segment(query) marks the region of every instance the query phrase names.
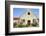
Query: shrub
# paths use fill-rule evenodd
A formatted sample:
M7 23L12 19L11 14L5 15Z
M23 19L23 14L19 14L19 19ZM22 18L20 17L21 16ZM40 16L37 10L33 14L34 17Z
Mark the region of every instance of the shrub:
M27 27L25 25L21 24L19 24L18 27Z
M26 23L26 27L29 27L31 25L27 24Z
M14 24L13 22L13 27L15 28L17 24L16 21Z
M34 27L38 26L38 23L32 23L32 26L36 26Z

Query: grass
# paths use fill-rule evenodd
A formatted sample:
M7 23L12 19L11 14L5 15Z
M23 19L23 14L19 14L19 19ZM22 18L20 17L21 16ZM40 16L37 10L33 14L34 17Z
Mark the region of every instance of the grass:
M27 24L25 25L21 24L17 24L13 26L17 28L18 26L18 28L27 27L37 27L39 25L37 24L29 24L31 25Z

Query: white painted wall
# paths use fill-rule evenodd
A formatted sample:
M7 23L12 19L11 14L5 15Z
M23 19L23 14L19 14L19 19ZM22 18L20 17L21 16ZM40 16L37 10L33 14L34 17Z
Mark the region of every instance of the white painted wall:
M33 23L33 19L37 19L36 15L35 15L30 11L28 11L26 12L20 16L21 19L25 19L25 24L27 24L27 21L30 20L31 22L32 23ZM30 12L30 15L28 15L28 12Z

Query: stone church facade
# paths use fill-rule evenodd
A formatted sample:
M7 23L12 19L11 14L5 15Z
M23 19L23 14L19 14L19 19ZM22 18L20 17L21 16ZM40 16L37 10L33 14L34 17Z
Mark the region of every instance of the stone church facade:
M30 11L28 11L24 13L19 17L17 19L15 16L14 21L15 22L19 24L23 24L26 25L27 24L31 24L35 22L39 23L37 22L39 22L39 18Z

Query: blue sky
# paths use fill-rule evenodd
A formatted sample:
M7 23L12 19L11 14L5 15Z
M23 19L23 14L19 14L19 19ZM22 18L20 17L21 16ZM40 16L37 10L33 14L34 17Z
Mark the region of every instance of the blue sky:
M38 9L32 8L31 9L27 8L13 8L13 16L20 16L24 13L29 9L29 10L33 12L32 13L36 15L37 16L39 16L39 9L37 8Z

